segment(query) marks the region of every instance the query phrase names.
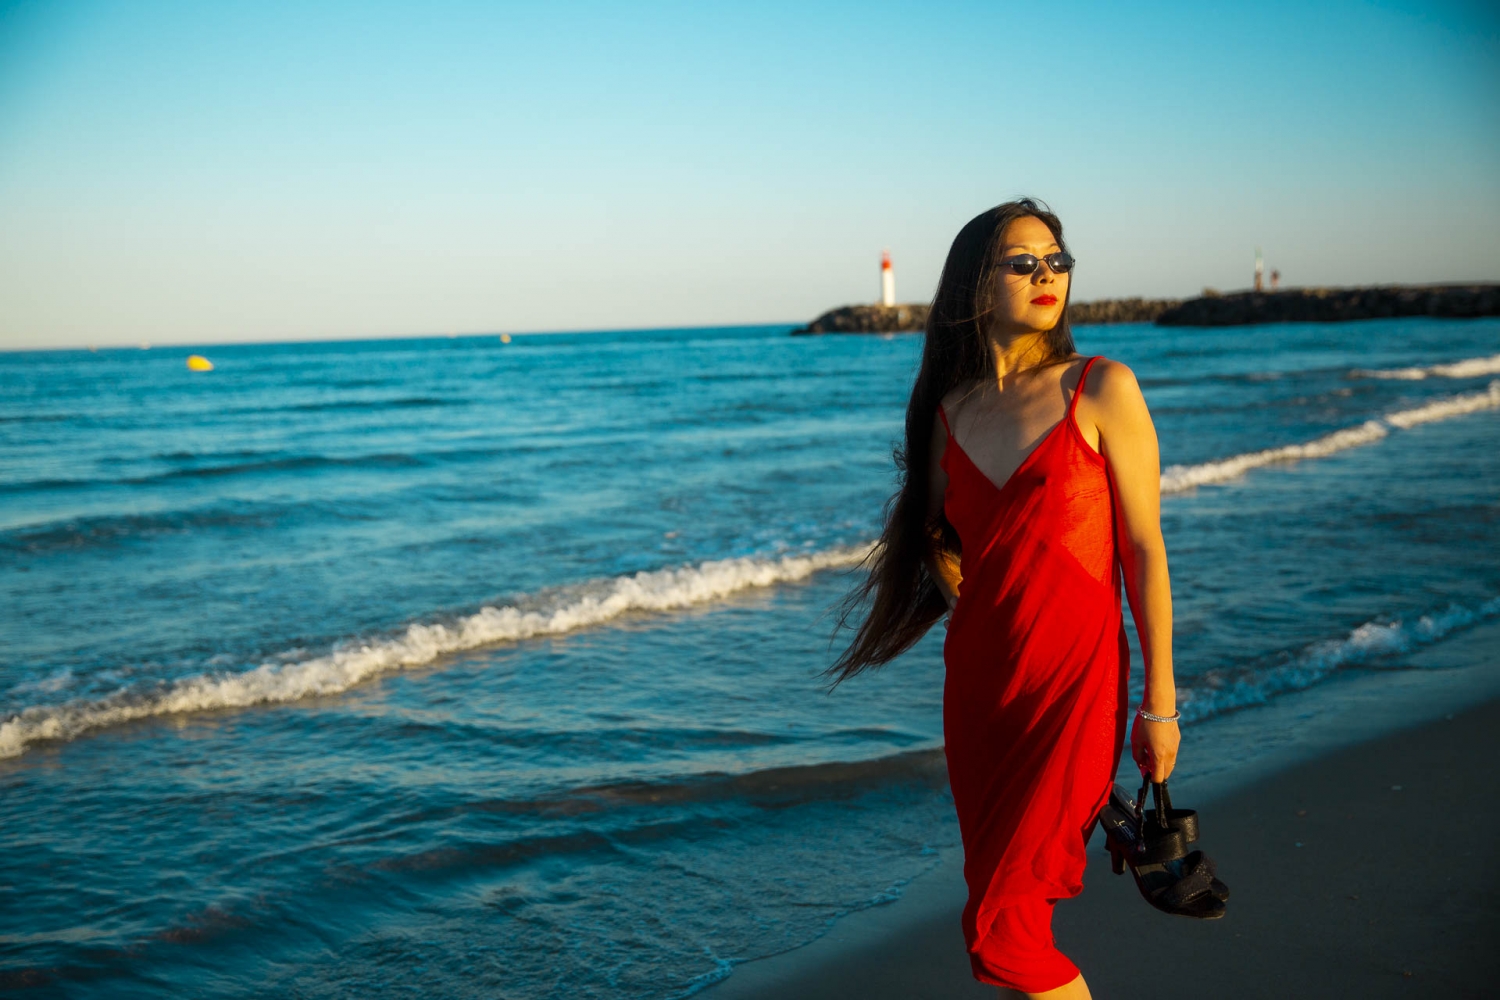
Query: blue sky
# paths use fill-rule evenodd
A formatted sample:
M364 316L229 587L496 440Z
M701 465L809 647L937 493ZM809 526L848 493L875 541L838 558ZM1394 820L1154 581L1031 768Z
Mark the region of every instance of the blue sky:
M968 217L1023 192L1046 198L1063 218L1079 264L1074 296L1181 295L1247 286L1255 247L1293 284L1500 279L1500 17L1484 3L1026 4L660 4L36 2L0 4L0 347L341 337L802 321L833 305L876 298L879 251L892 250L901 300L930 298L948 242Z

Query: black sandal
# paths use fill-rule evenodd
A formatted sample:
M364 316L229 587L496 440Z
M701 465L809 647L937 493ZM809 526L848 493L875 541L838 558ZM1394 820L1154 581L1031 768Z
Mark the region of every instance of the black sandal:
M1224 915L1229 888L1216 877L1213 860L1200 850L1188 852L1187 845L1198 839L1198 819L1195 810L1173 810L1165 782L1151 784L1157 808L1144 811L1146 782L1142 786L1138 802L1116 784L1100 817L1115 874L1122 874L1127 864L1142 895L1154 907L1168 913L1202 919L1218 919Z
M1139 824L1148 831L1154 826L1161 826L1159 815L1166 815L1166 826L1181 832L1184 844L1191 844L1197 841L1199 836L1198 815L1195 810L1174 809L1172 805L1166 781L1152 787L1157 801L1157 808L1146 810L1143 819L1138 808L1135 814ZM1214 877L1214 862L1200 851L1194 851L1182 860L1184 873L1195 872L1201 866L1194 859L1200 858L1209 878L1209 893L1222 902L1229 898L1229 890L1226 884ZM1144 805L1146 785L1143 781L1139 805Z

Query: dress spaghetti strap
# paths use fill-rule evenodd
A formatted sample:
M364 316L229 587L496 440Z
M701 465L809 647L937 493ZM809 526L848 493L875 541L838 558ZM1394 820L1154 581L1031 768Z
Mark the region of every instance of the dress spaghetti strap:
M1084 390L1087 377L1092 366L1101 356L1092 356L1087 361L1080 375L1080 380L1070 401L1065 418L1066 421L1073 421L1078 399ZM937 409L937 414L950 440L954 437L944 406L940 403Z
M1067 415L1070 420L1074 419L1074 415L1079 397L1083 394L1089 372L1092 366L1101 356L1094 356L1089 358L1084 367L1080 376L1080 380L1070 402Z

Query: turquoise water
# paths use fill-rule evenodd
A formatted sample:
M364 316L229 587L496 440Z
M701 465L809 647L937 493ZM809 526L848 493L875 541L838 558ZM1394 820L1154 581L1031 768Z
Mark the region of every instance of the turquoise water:
M0 354L0 897L0 987L58 996L680 996L732 973L733 963L804 944L844 913L891 900L957 838L940 766L941 659L936 635L891 667L828 692L817 673L831 661L829 612L878 526L919 338L792 338L783 327L202 348L217 370L190 374L180 350ZM1079 347L1135 367L1157 420L1165 463L1163 521L1173 568L1181 704L1196 721L1357 669L1398 667L1402 656L1500 612L1500 321L1395 321L1207 330L1122 326L1079 329Z

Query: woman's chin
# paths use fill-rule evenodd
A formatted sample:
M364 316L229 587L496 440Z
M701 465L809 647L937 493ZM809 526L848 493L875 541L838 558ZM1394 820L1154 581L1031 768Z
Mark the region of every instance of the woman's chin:
M1015 326L1019 332L1040 334L1050 331L1056 327L1062 318L1062 309L1053 307L1031 309L1016 319Z

